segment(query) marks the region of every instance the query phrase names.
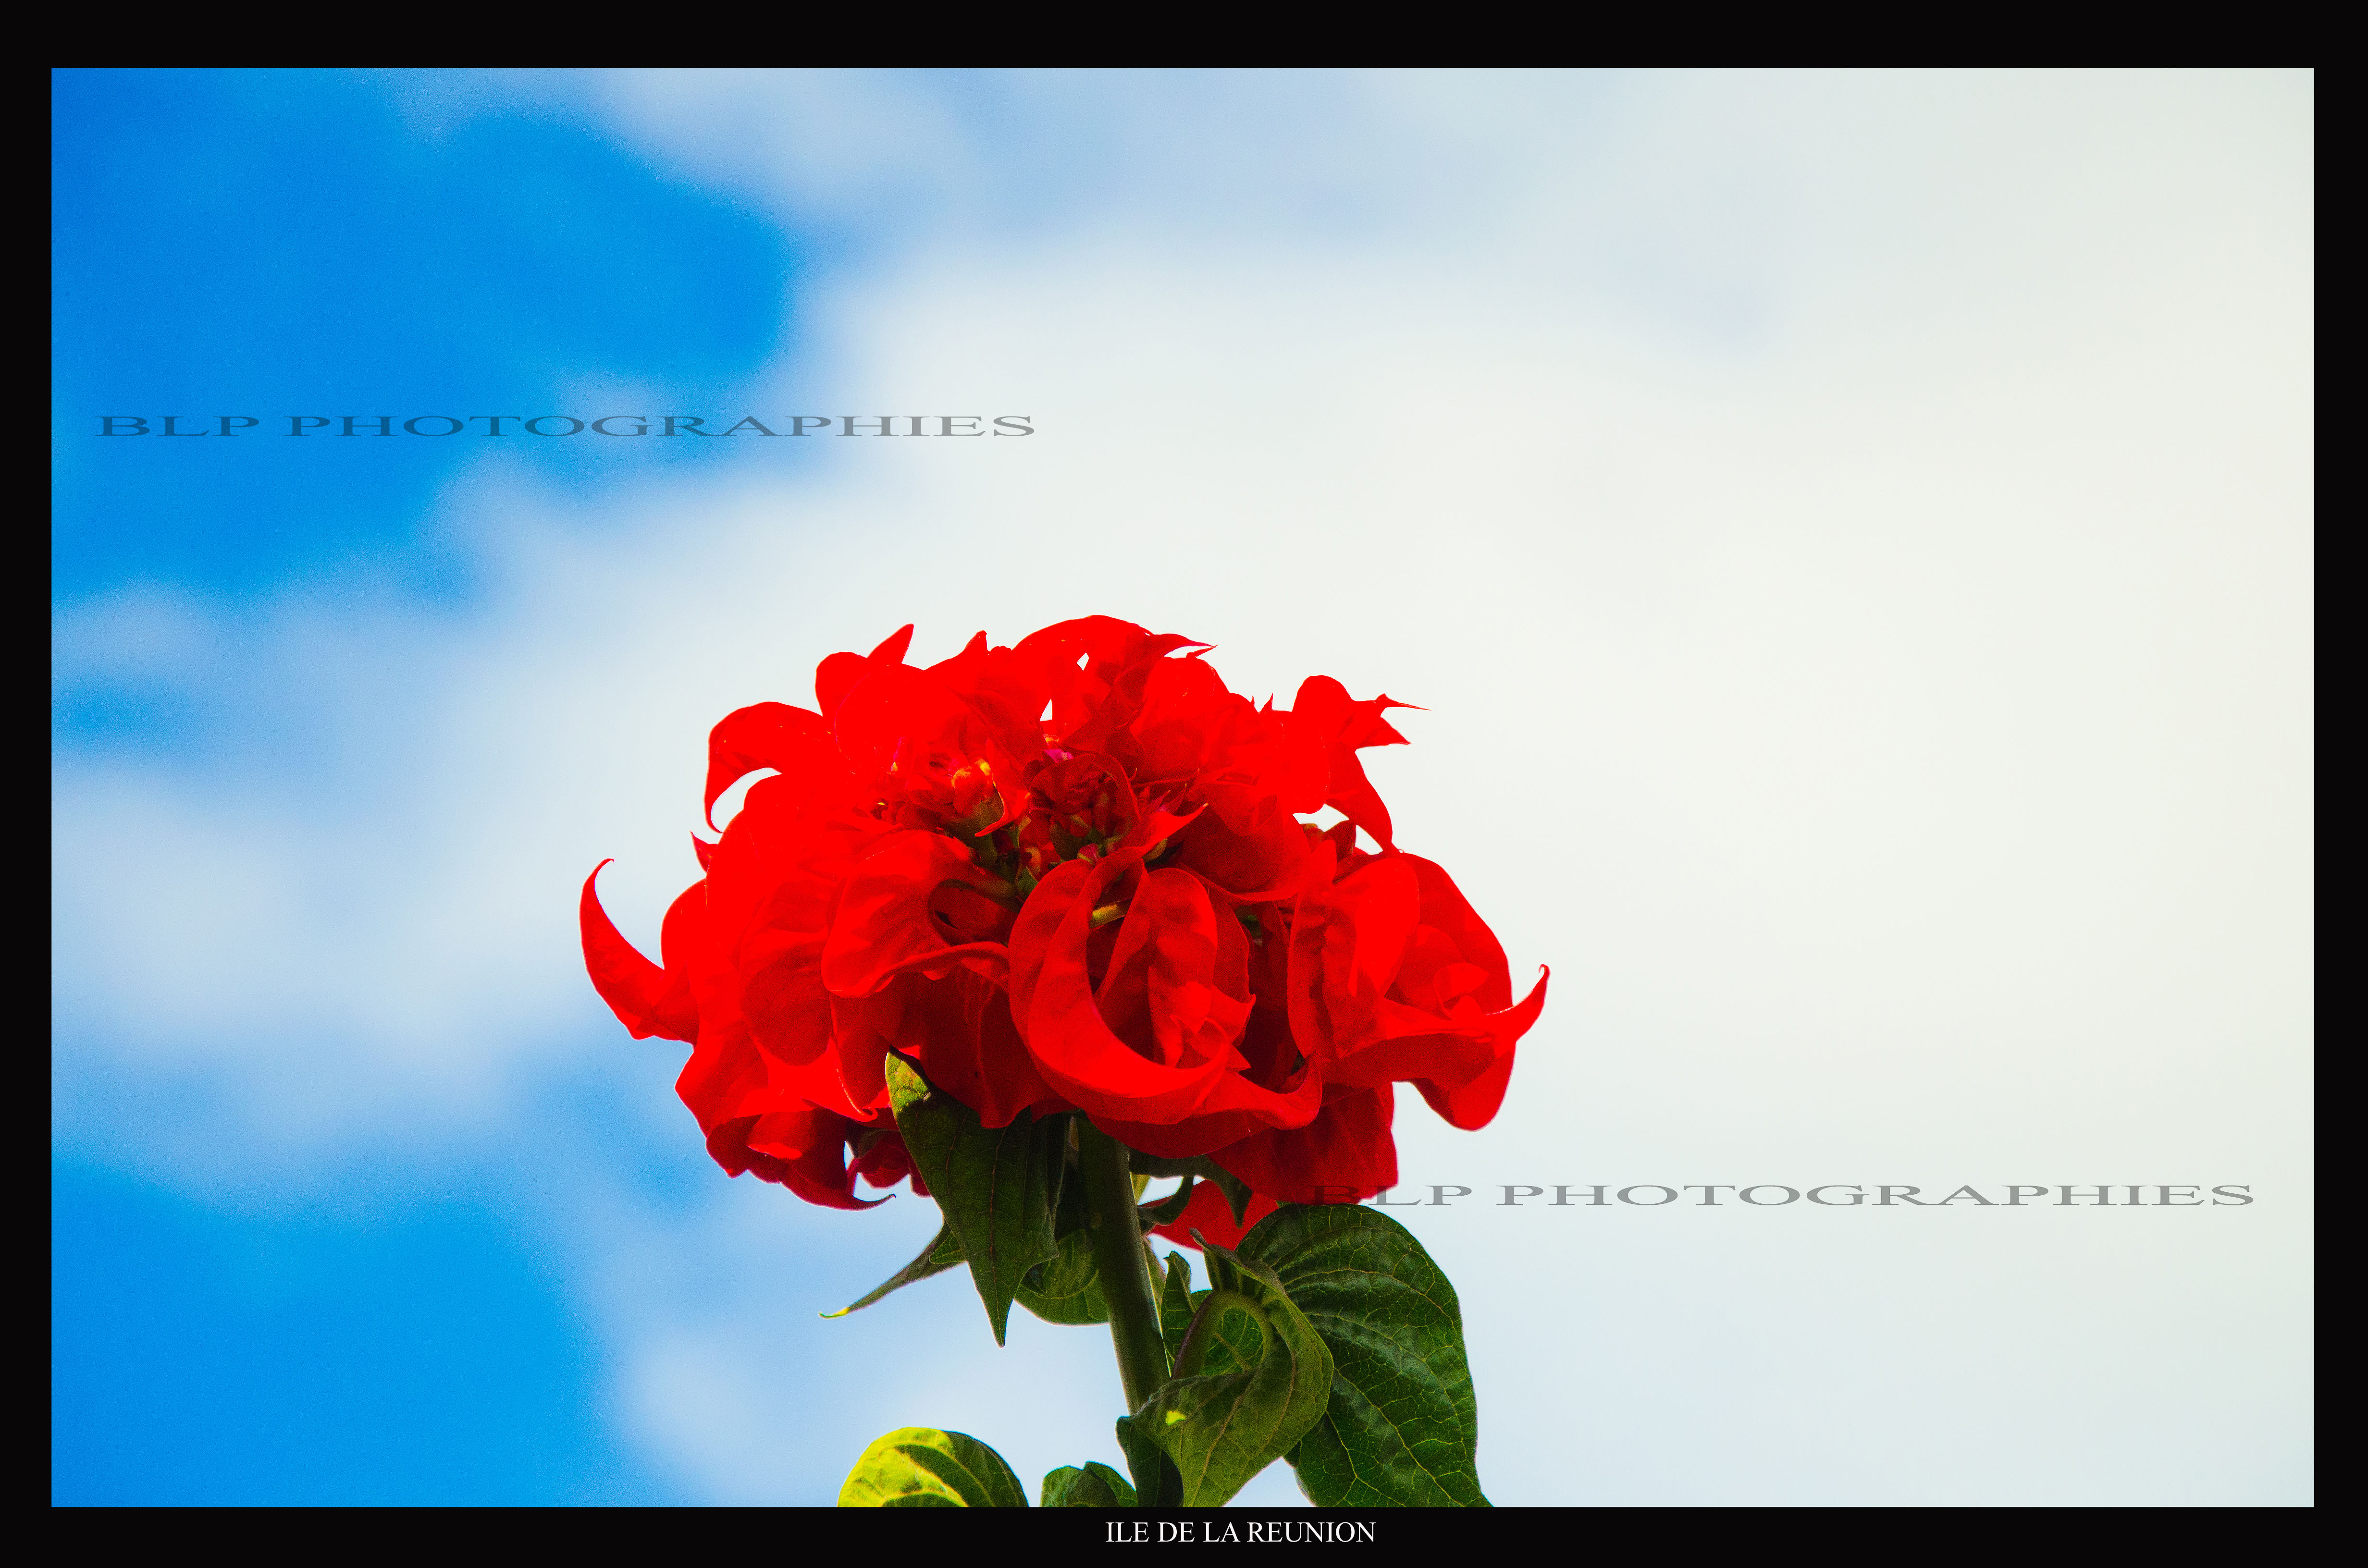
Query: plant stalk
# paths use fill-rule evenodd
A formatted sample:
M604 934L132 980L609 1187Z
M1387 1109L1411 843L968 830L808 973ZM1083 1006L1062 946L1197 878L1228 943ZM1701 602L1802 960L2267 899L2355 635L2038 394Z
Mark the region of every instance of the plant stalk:
M1128 1414L1139 1409L1167 1378L1168 1369L1157 1303L1152 1289L1127 1149L1082 1117L1077 1118L1079 1166L1091 1219L1089 1236L1103 1290Z

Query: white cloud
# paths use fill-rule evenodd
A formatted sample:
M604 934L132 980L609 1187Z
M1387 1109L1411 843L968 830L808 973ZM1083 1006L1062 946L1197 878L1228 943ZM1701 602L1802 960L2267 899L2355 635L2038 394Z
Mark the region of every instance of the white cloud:
M176 757L64 751L54 765L61 1137L94 1139L88 1085L201 1085L210 1120L155 1132L195 1167L498 1127L596 1057L626 1073L574 957L573 888L606 855L609 907L644 941L689 866L703 730L732 705L803 692L815 659L916 620L923 654L1098 610L1207 637L1237 688L1285 693L1315 670L1426 705L1377 771L1409 843L1451 865L1522 967L1552 961L1556 989L1498 1124L1474 1138L1401 1117L1410 1181L2253 1181L2277 1198L2253 1210L2134 1214L1423 1214L1471 1310L1497 1490L1521 1498L2294 1500L2305 1495L2302 1149L2306 1039L2310 237L2308 81L2243 76L1326 80L1296 105L1287 84L1052 80L959 91L903 79L622 76L528 84L673 167L801 221L860 222L883 190L922 215L902 244L815 287L778 387L827 385L847 408L1031 413L1027 440L844 441L797 478L670 483L571 506L489 471L455 487L445 511L488 586L472 608L433 610L316 585L264 612L126 598L68 611L55 643L62 680L195 687L211 747ZM865 1226L721 1185L657 1244L566 1223L611 1339L626 1426L712 1495L768 1496L847 1444L767 1407L816 1339L779 1334L784 1286ZM1041 1374L1053 1415L1095 1406L1105 1369L1073 1381L1029 1341L939 1397L990 1416ZM879 1417L955 1367L871 1342ZM866 1240L850 1278L902 1261Z

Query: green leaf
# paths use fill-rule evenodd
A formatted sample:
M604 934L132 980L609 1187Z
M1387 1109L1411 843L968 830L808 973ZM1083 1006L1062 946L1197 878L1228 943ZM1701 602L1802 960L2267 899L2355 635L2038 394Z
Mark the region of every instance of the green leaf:
M1054 1209L1054 1233L1056 1239L1085 1229L1090 1224L1091 1212L1077 1166L1079 1157L1076 1145L1076 1124L1075 1117L1062 1119L1064 1123L1059 1153L1061 1183Z
M1180 1506L1182 1495L1181 1477L1175 1464L1154 1440L1137 1429L1128 1417L1121 1417L1116 1424L1117 1437L1134 1479L1140 1506L1168 1507Z
M1177 1465L1185 1506L1219 1506L1323 1418L1333 1378L1332 1355L1269 1267L1212 1245L1204 1250L1215 1290L1261 1315L1262 1348L1255 1364L1214 1373L1202 1370L1172 1378L1123 1423L1157 1446ZM1224 1319L1226 1311L1215 1302L1204 1300L1199 1316ZM1221 1322L1208 1322L1206 1331L1216 1331Z
M1250 1187L1240 1177L1212 1164L1209 1167L1207 1178L1219 1187L1227 1201L1236 1227L1242 1223L1252 1195Z
M1019 1478L995 1449L965 1434L909 1426L887 1433L869 1446L844 1483L837 1506L1027 1506Z
M1060 1324L1077 1325L1107 1323L1108 1312L1099 1279L1099 1268L1087 1231L1077 1230L1059 1239L1057 1256L1030 1269L1015 1293L1015 1300L1042 1320Z
M1318 1506L1488 1506L1476 1476L1476 1402L1465 1354L1458 1300L1451 1284L1416 1239L1385 1213L1353 1205L1286 1206L1260 1222L1242 1243L1241 1256L1269 1267L1332 1354L1334 1371L1326 1411L1291 1455L1304 1491Z
M874 1303L888 1294L905 1286L950 1268L964 1261L962 1246L949 1226L942 1224L937 1237L910 1263L887 1280L861 1298L837 1312L820 1314L826 1319L837 1319Z
M1053 1209L1058 1198L1066 1128L1064 1117L1034 1120L1023 1113L1003 1129L983 1129L975 1114L949 1095L933 1090L917 1070L891 1052L884 1062L896 1121L912 1159L938 1202L968 1262L998 1345L1004 1344L1010 1303L1031 1267L1059 1256L1053 1230Z
M1191 1267L1181 1252L1171 1252L1168 1256L1160 1301L1162 1333L1172 1366L1180 1349L1194 1312Z
M1132 1507L1137 1506L1137 1493L1133 1485L1110 1466L1091 1460L1083 1468L1063 1466L1044 1476L1041 1496L1042 1506Z
M1153 1156L1135 1151L1130 1151L1130 1169L1139 1176L1153 1177L1188 1176L1208 1181L1219 1187L1227 1200L1236 1225L1240 1225L1252 1195L1247 1184L1206 1155L1181 1158ZM1176 1216L1167 1215L1159 1222L1167 1222ZM1167 1202L1174 1203L1178 1195L1172 1195ZM1181 1212L1181 1203L1177 1203L1177 1212Z
M1082 1182L1073 1170L1067 1171L1053 1212L1057 1256L1030 1268L1015 1293L1015 1300L1044 1321L1068 1325L1098 1324L1108 1322L1107 1304L1100 1288L1099 1265L1087 1229L1090 1220ZM1144 1232L1173 1216L1160 1212L1164 1205L1141 1207L1139 1214ZM1145 1242L1146 1258L1153 1277L1157 1278L1158 1265Z
M1181 1253L1169 1253L1160 1301L1162 1332L1171 1365L1189 1329L1193 1313L1190 1265ZM1174 1464L1149 1438L1141 1435L1123 1418L1117 1424L1121 1448L1139 1480L1149 1473L1159 1476L1150 1502L1157 1506L1175 1506L1181 1499L1181 1478Z
M1181 1253L1170 1252L1160 1300L1162 1331L1172 1366L1181 1352L1190 1326L1212 1293L1210 1290L1192 1290L1190 1265ZM1212 1335L1198 1370L1204 1374L1235 1371L1258 1364L1264 1337L1256 1321L1246 1312L1226 1311L1212 1327Z
M1256 1320L1245 1312L1226 1309L1211 1326L1209 1344L1199 1369L1203 1373L1231 1372L1258 1365L1262 1356L1263 1335ZM1214 1292L1206 1290L1195 1292L1192 1299L1196 1317Z
M1180 1217L1189 1203L1194 1182L1193 1178L1187 1177L1173 1194L1156 1203L1139 1206L1140 1228L1147 1234L1155 1226L1170 1223Z

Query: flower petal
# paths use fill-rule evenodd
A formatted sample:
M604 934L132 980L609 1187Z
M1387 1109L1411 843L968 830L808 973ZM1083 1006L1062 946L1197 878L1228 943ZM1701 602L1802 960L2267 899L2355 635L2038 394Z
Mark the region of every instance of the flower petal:
M820 715L779 702L763 702L735 710L714 727L710 735L710 760L702 806L710 829L713 828L712 805L730 787L749 773L768 767L799 781L802 788L845 793L850 782L828 727Z
M1281 1201L1309 1204L1359 1201L1396 1185L1398 1171L1393 1133L1394 1095L1389 1084L1371 1088L1328 1087L1322 1113L1304 1128L1264 1130L1210 1156L1221 1166L1244 1179L1256 1192Z
M1267 1089L1241 1072L1238 1051L1173 1064L1151 1060L1113 1033L1098 1006L1089 972L1088 947L1092 914L1102 895L1140 862L1142 849L1121 850L1091 866L1073 861L1059 867L1032 892L1015 926L1011 942L1011 1009L1045 1083L1101 1121L1173 1128L1189 1119L1233 1115L1255 1124L1302 1126L1321 1108L1321 1074L1303 1068L1282 1089Z
M839 1209L859 1210L876 1206L885 1199L863 1199L853 1196L853 1173L847 1161L847 1135L855 1125L831 1112L811 1109L793 1109L732 1120L708 1132L710 1153L734 1176L746 1171L786 1187L809 1202Z
M604 912L595 890L598 873L610 860L602 860L584 883L579 901L579 926L587 971L598 994L636 1039L660 1037L689 1042L698 1038L699 1017L686 977L650 962L622 937ZM705 898L703 881L679 895L666 915L667 928L695 915L695 905Z
M949 974L959 965L1000 981L1006 970L1008 951L1001 941L949 942L930 903L938 889L947 881L961 882L990 897L996 881L980 869L955 841L943 835L907 829L884 835L840 885L829 932L821 953L820 972L824 986L839 996L860 996L877 990L890 976L910 970L934 975Z

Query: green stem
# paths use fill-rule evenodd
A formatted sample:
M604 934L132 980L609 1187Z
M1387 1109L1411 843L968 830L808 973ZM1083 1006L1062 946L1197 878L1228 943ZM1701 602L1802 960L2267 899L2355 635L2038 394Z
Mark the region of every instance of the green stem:
M1253 1317L1262 1335L1262 1351L1272 1344L1274 1332L1270 1319L1261 1303L1242 1292L1223 1289L1211 1291L1194 1316L1178 1353L1173 1375L1180 1379L1197 1374L1214 1338L1221 1317L1229 1310L1242 1312Z
M1167 1363L1156 1301L1152 1290L1126 1148L1080 1116L1076 1120L1080 1172L1091 1217L1089 1235L1107 1306L1128 1413L1138 1410L1167 1378Z

